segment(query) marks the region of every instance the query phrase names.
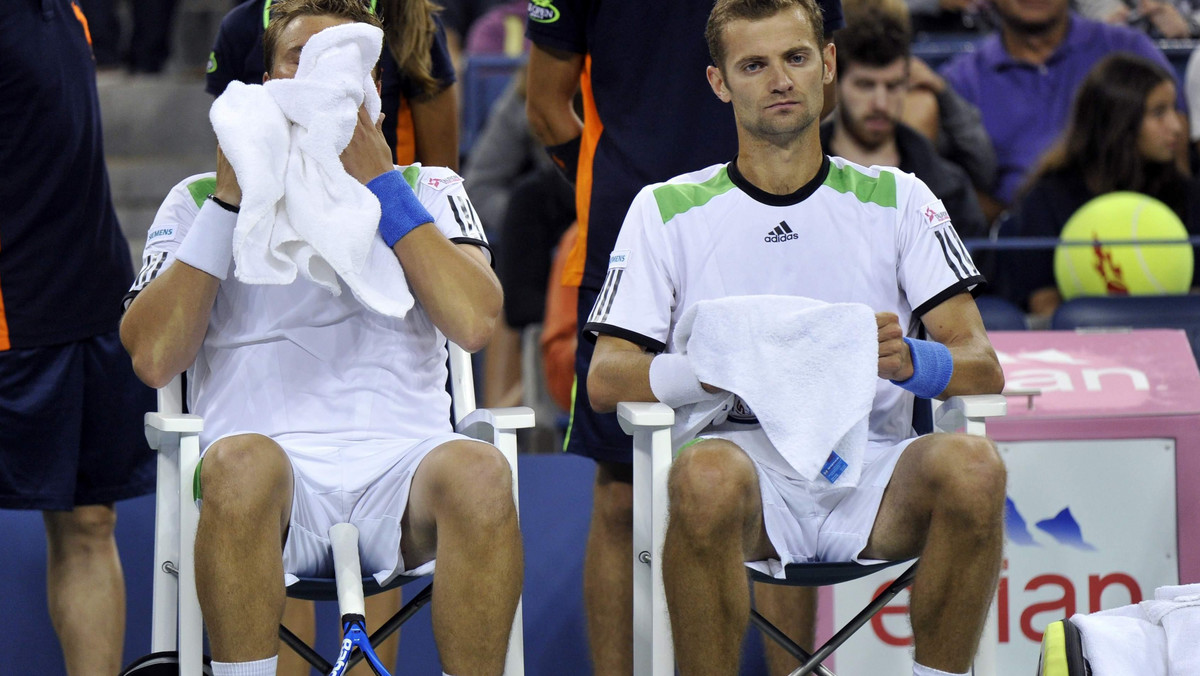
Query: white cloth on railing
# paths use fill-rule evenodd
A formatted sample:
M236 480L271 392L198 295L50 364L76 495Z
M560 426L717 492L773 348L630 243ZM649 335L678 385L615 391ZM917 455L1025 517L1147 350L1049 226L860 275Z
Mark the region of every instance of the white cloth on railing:
M242 190L242 202L234 237L235 277L247 284L291 284L298 274L337 295L341 293L340 277L363 305L385 315L403 317L415 303L398 261L377 233L381 209L377 198L345 170L339 157L354 133L363 106L373 121L379 118L381 103L372 75L381 50L383 31L367 24L343 24L320 31L305 44L294 79L272 79L260 86L232 82L213 105L209 115L220 144L235 171Z
M855 486L860 475L878 374L878 334L873 310L858 303L831 304L802 297L764 295L732 297L701 301L686 310L673 330L672 351L686 354L699 380L739 396L753 411L773 446L800 476L814 482L823 475L837 486ZM677 447L728 412L733 396L725 393L679 409L672 436ZM844 465L829 467L833 451Z

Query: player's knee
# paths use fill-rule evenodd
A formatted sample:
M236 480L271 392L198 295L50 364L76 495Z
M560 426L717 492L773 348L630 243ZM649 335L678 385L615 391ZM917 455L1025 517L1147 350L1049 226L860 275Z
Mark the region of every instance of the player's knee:
M273 504L285 494L290 483L291 467L282 449L267 437L255 434L243 434L220 439L211 446L204 455L201 467L201 489L205 506L227 506L232 508L245 509Z
M984 437L968 435L948 435L944 443L938 448L936 478L939 495L939 503L965 520L981 524L995 524L1002 514L1006 485L1006 469L994 444Z
M696 536L731 527L740 527L744 520L749 498L757 488L757 477L753 464L741 449L729 442L721 440L706 440L685 448L673 463L668 483L671 519L675 525L694 531Z
M115 532L116 512L110 505L87 505L77 507L70 511L46 513L45 519L48 541L52 547L58 544L70 547L85 546L89 543L107 543L111 541Z
M599 521L607 528L619 530L627 534L632 527L633 517L633 487L631 482L616 480L599 472L593 490L593 522Z
M438 512L443 516L465 520L488 527L509 518L515 514L512 490L512 475L510 466L501 452L493 446L480 442L466 442L446 448L440 460L444 470L436 493L440 498L440 508Z

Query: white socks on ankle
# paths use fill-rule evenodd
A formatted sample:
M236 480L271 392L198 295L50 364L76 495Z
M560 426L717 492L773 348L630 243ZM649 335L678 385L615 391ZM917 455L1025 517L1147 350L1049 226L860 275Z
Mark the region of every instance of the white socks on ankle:
M214 676L276 676L278 655L267 659L250 662L228 663L213 661L211 663Z
M955 674L950 672L946 672L931 668L914 662L913 671L913 676L969 676L969 672L965 672L961 674Z

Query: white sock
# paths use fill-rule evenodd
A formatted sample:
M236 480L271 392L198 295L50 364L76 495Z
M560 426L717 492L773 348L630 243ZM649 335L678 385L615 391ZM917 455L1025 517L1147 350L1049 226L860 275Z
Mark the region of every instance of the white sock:
M219 662L214 660L211 664L214 676L276 676L278 656L274 656L266 659L250 662L228 663Z
M950 672L946 672L928 667L915 662L914 661L913 670L913 676L969 676L970 672L964 672L961 674L957 674ZM215 672L213 676L217 676Z

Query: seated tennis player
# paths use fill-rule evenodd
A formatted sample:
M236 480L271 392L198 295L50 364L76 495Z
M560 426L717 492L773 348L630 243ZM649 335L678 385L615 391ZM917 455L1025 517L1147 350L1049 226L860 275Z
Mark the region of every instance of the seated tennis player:
M756 562L777 574L781 563L921 559L910 602L917 676L965 674L971 665L1000 570L1006 473L994 445L985 438L956 434L916 435L912 428L914 398L1000 392L1004 378L969 290L982 281L939 200L919 179L892 168L863 167L822 153L818 128L823 86L833 78L834 52L822 35L821 13L814 0L717 0L706 32L714 65L706 73L715 96L733 106L739 145L736 159L644 188L633 201L612 253L608 275L584 330L598 335L588 380L590 401L599 410L613 410L620 401L661 401L677 409L708 402L716 389L697 375L695 345L703 303L757 296L783 297L778 307L803 297L829 304L857 303L862 393L869 419L858 446L860 476L852 487L843 457L819 447L818 475L804 476L767 435L756 411L740 400L689 439L680 440L669 480L669 516L661 567L680 674L735 674L750 608L744 562ZM759 363L763 352L735 345L717 361L729 364L741 352L755 353L731 371L786 369L786 358ZM740 344L756 341L764 348L783 341L767 331L738 333ZM809 396L839 401L851 384L843 381ZM849 356L836 350L814 358L830 364ZM785 377L797 381L824 366L817 364ZM690 335L686 352L676 345L682 335ZM726 315L705 325L720 329ZM799 399L785 417L798 417Z
M508 464L496 448L451 432L446 381L447 338L471 352L487 344L502 306L501 288L490 266L491 253L460 178L447 168L394 167L384 136L364 112L341 159L346 171L378 196L383 210L377 233L399 261L416 304L401 320L373 312L345 290L338 296L302 277L287 285L247 285L236 279L232 265L233 235L242 194L236 174L219 150L216 173L190 177L171 190L150 228L142 271L133 285L120 333L141 379L158 388L186 369L190 411L205 417L200 474L202 504L196 542L197 585L217 675L275 674L286 581L331 573L327 531L332 524L347 521L359 527L363 571L380 579L437 571L432 624L446 674L501 674L522 578L522 553ZM286 0L275 3L265 39L269 78L293 77L303 45L321 29L351 22L379 24L359 0Z

